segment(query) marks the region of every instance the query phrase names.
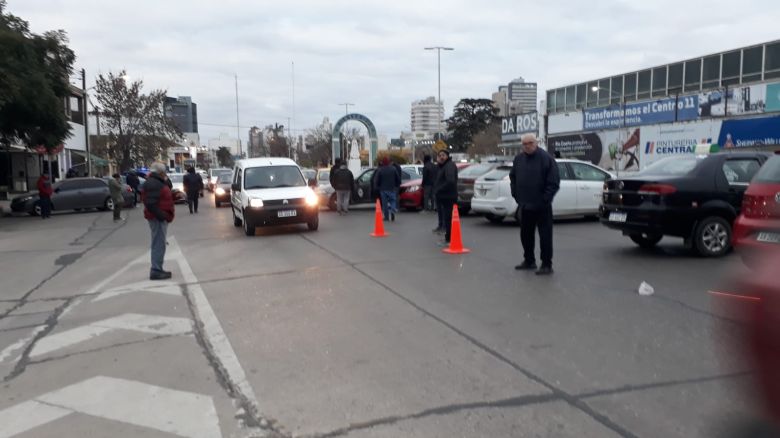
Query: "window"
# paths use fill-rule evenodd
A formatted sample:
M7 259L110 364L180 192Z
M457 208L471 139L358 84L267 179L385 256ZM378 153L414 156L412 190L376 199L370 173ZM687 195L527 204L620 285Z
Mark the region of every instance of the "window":
M701 70L701 59L689 61L685 62L685 78L684 91L696 91L700 90Z
M652 96L666 96L667 80L667 67L665 66L653 69L652 81L653 85L652 90Z
M775 43L765 45L765 52L764 67L765 71L764 76L765 79L780 77L780 43Z
M593 107L597 105L598 92L593 92L593 87L598 87L598 82L591 82L587 84L587 98L586 107Z
M502 166L490 172L489 172L482 177L485 181L498 181L503 179L510 174L512 168L508 166Z
M682 91L683 75L683 63L677 63L669 66L668 75L668 94L677 94Z
M245 185L246 189L261 189L291 187L299 187L307 185L302 176L301 172L297 166L267 166L263 167L254 167L245 169Z
M755 177L754 182L780 184L780 156L776 155L771 158L762 166L760 170Z
M636 100L636 88L637 76L636 72L631 74L624 75L624 94L627 101Z
M565 102L564 89L562 88L556 90L555 109L556 112L561 112L563 111L565 106Z
M565 93L566 97L565 98L565 111L575 110L575 86L570 86L566 88Z
M485 174L497 166L489 163L483 163L481 164L474 164L465 169L459 173L459 178L476 178Z
M557 165L558 167L560 180L571 180L573 179L569 170L569 168L567 164L562 162L558 162Z
M328 170L321 170L323 171L319 171L317 175L317 179L320 181L329 181L330 173L330 171Z
M236 173L234 183L239 185L239 187L241 186L242 176L242 171L240 168Z
M547 108L548 112L554 112L555 104L555 90L551 90L547 92Z
M638 88L637 99L639 100L644 99L650 97L651 79L651 73L650 69L645 71L639 72L638 77Z
M724 174L729 184L749 184L751 180L760 169L760 165L758 161L754 159L732 159L724 162L723 169Z
M616 76L611 78L611 88L613 92L611 95L611 103L615 104L616 103L620 103L622 98L623 90L623 76Z
M576 108L578 109L583 108L585 104L586 94L587 93L585 84L580 84L576 86Z
M597 101L599 106L605 106L609 104L610 96L611 95L610 80L608 79L603 79L598 82L599 91L598 89L598 99Z
M372 169L367 171L361 175L358 179L361 184L369 184L375 170Z
M735 51L723 54L721 69L722 85L731 85L740 83L740 77L741 51Z
M98 189L107 188L107 186L106 182L99 180L85 180L84 183L84 188L93 189Z
M703 89L708 89L720 87L720 68L721 60L720 55L713 55L703 59L702 88Z
M763 51L763 46L746 49L743 51L742 60L742 83L757 81L761 81L762 77Z
M71 96L69 100L69 107L72 112L80 112L80 102L79 98L75 96Z
M575 178L579 180L590 181L604 181L608 179L609 175L602 171L592 166L582 163L569 163L573 172Z
M704 158L691 155L685 155L687 156L671 157L664 158L653 163L640 173L644 175L664 175L681 176L686 175L693 170L696 166Z

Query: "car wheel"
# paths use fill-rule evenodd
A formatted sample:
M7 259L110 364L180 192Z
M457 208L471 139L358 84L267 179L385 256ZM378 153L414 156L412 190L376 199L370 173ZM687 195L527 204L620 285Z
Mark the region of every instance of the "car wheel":
M102 208L103 211L112 211L114 208L114 202L112 198L110 197L104 201L104 205Z
M648 249L656 246L658 242L660 242L664 235L660 235L643 233L641 234L633 234L629 236L632 241L642 248Z
M328 203L328 208L332 211L336 211L337 209L337 198L335 193L329 198Z
M233 223L235 227L241 227L242 225L242 220L236 216L235 211L235 210L231 208L233 215Z
M707 257L716 257L721 256L728 252L731 248L731 226L723 217L711 216L700 221L695 229L693 239L695 248L700 255Z
M486 214L485 217L488 221L494 224L497 224L502 223L505 218L504 216L500 216L492 214Z
M245 215L243 222L243 229L244 231L246 236L254 236L255 234L255 225L248 220Z
M42 209L39 202L36 202L33 207L33 209L29 214L33 216L41 216L42 212Z
M318 215L315 215L314 217L307 222L308 228L311 231L316 231L318 230L319 222Z

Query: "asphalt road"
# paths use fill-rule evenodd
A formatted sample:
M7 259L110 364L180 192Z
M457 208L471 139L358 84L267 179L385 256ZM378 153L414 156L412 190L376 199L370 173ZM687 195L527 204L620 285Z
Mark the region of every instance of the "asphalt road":
M197 216L178 206L176 220L170 227L166 267L174 272L172 282L148 283L148 227L139 209L126 212L129 220L115 225L107 212L56 214L48 221L28 217L0 218L0 437L87 436L211 437L278 436L342 437L719 437L731 421L753 412L748 392L750 373L733 349L739 328L706 292L742 268L735 256L712 260L692 256L676 240L665 241L654 251L641 250L619 234L589 220L558 221L555 226L555 275L545 278L512 269L520 260L519 229L512 224L493 225L479 217L463 217L464 241L473 253L461 257L442 254L432 233L435 217L426 213L404 213L387 226L388 239L369 238L374 212L363 208L344 218L323 210L318 232L308 232L305 226L263 229L250 239L233 226L229 208L215 209L208 194ZM636 290L643 280L656 288L653 296L640 296Z

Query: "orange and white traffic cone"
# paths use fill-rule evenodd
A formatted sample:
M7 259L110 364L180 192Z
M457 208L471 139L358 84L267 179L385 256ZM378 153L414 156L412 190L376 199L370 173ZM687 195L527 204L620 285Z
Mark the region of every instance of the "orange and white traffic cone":
M384 227L380 201L378 198L376 202L375 213L375 225L374 232L370 234L373 237L381 238L389 236L385 232Z
M451 225L451 236L450 245L448 248L444 248L442 251L449 254L467 254L471 252L471 250L463 247L461 231L461 224L457 204L453 206L452 222Z

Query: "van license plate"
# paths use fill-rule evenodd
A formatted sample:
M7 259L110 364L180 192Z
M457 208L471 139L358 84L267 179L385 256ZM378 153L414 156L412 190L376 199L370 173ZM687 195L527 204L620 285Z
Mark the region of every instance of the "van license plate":
M762 232L760 232L757 237L757 241L761 242L772 243L780 243L780 233Z
M297 216L297 211L295 210L283 210L278 212L278 217L281 218L293 217Z
M627 220L627 213L616 212L612 212L609 216L609 221L612 222L626 222Z

